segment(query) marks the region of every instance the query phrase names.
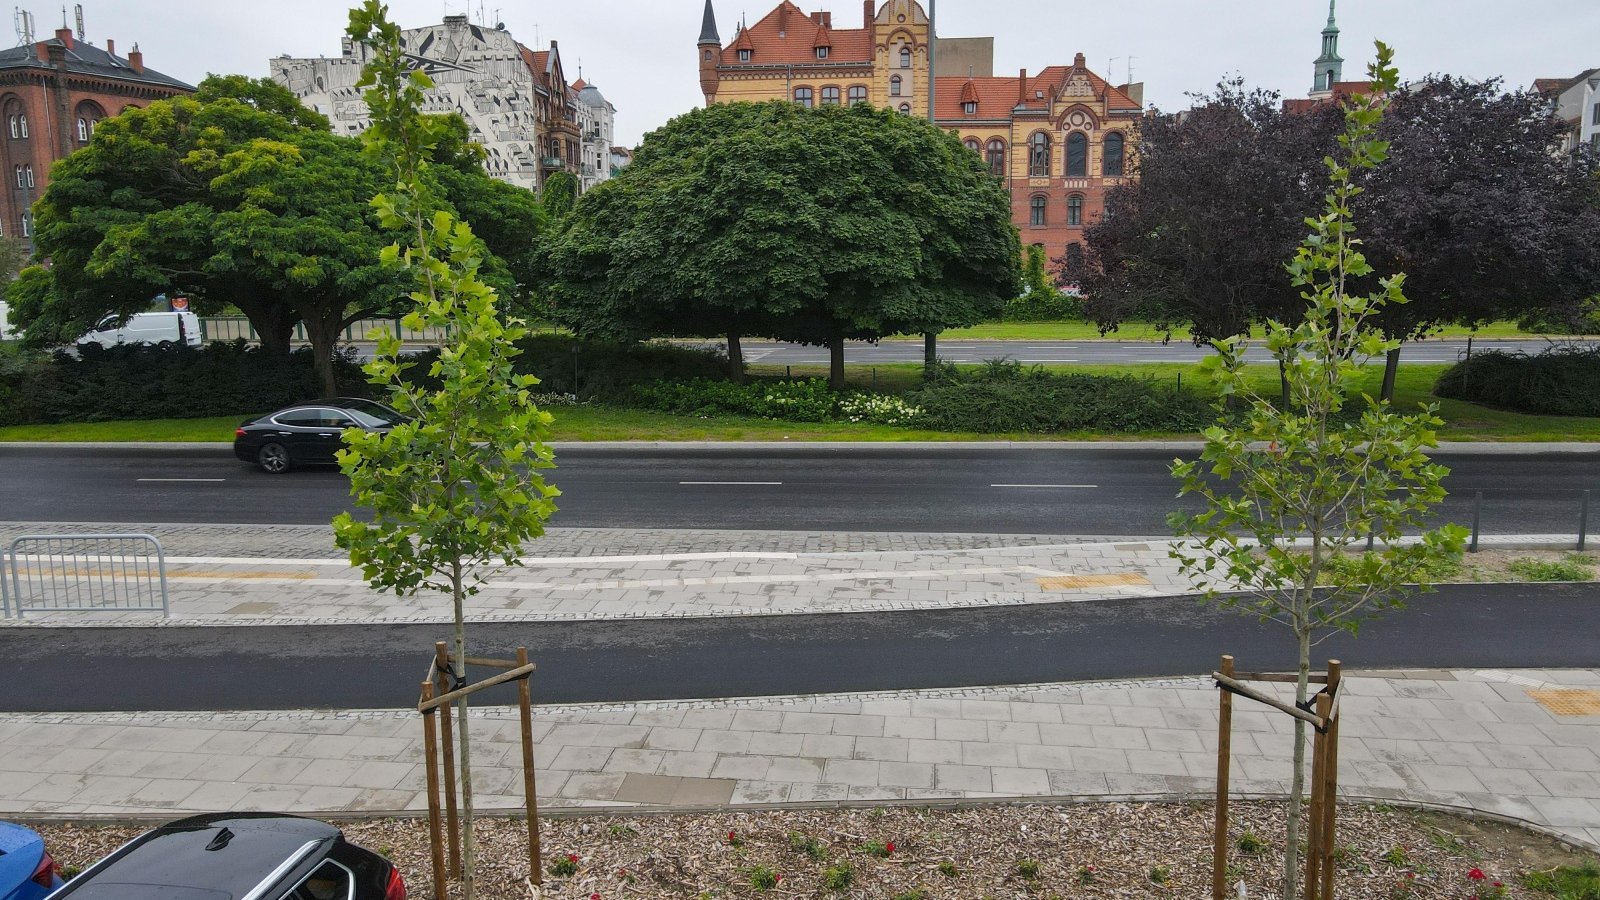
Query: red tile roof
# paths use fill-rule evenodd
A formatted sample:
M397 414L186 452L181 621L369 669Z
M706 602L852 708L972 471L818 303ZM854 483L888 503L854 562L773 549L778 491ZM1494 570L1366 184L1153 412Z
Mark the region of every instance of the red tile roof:
M1005 77L984 77L980 78L940 77L936 79L936 119L1009 119L1018 99L1018 76ZM978 102L977 112L970 116L964 113L962 105L968 102Z
M742 65L759 65L863 63L870 64L872 60L872 36L867 28L832 30L806 14L790 0L785 0L755 24L742 29L735 41L722 51L722 65L739 65L738 50L752 50L752 59ZM817 59L815 51L818 46L829 46L829 58L823 62Z
M1370 93L1373 87L1371 81L1361 81L1357 82L1335 82L1331 95L1307 99L1298 98L1283 100L1283 108L1285 112L1298 114L1314 110L1331 102L1342 101L1358 94Z

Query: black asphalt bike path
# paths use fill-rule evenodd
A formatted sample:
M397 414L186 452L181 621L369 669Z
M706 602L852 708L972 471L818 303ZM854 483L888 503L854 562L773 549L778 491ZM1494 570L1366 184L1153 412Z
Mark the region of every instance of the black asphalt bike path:
M525 644L539 667L533 686L539 703L663 700L952 687L1205 674L1213 670L1221 652L1232 652L1247 670L1292 667L1294 646L1287 629L1183 598L1155 598L915 612L470 625L469 653L505 658ZM434 641L450 637L449 625L355 625L294 627L0 628L0 658L6 661L0 712L399 708L415 703ZM1448 667L1588 667L1600 664L1600 585L1452 585L1362 629L1358 637L1339 635L1317 648L1315 659L1340 658L1351 668ZM497 689L479 698L484 703L514 703L512 691Z

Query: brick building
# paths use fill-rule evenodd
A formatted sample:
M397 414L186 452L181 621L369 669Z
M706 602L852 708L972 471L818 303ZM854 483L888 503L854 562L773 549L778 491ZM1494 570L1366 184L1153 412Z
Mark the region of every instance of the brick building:
M1050 66L1032 75L994 76L992 38L937 38L923 6L915 0L863 0L862 28L836 28L830 11L807 14L787 0L755 24L738 28L731 42L723 46L711 0L707 0L697 51L701 87L707 103L785 99L808 106L866 103L932 119L942 128L958 131L965 145L984 160L1012 191L1013 217L1025 244L1041 244L1053 259L1070 254L1081 241L1082 228L1103 213L1105 191L1125 179L1137 121L1142 115L1142 85L1114 86L1088 68L1081 52L1070 65Z
M107 40L104 50L89 43L65 27L51 38L0 51L0 116L1 172L7 184L0 201L0 231L7 235L32 238L31 205L45 190L52 164L87 144L99 120L157 101L194 92L194 87L146 67L136 43L125 58L115 55L115 42Z

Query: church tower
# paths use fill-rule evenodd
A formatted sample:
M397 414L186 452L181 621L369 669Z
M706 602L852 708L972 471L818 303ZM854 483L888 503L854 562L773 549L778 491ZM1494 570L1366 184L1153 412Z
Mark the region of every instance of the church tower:
M721 42L716 23L712 0L706 0L701 34L697 43L699 59L700 82L707 105L714 103L719 86L720 78L718 67L721 55Z
M1322 32L1322 53L1315 62L1314 85L1309 95L1310 99L1333 96L1334 84L1342 80L1342 68L1343 58L1338 55L1338 40L1340 32L1335 19L1335 8L1336 0L1330 0L1330 9L1327 23Z

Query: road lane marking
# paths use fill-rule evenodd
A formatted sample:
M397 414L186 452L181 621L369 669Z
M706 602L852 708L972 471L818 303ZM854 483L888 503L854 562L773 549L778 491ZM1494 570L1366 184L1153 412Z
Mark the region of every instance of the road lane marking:
M991 488L1002 489L1098 489L1099 485L1085 484L991 484Z
M730 482L708 481L686 481L679 482L680 486L781 486L784 482Z
M136 480L141 483L223 483L227 480L223 478L140 478Z

